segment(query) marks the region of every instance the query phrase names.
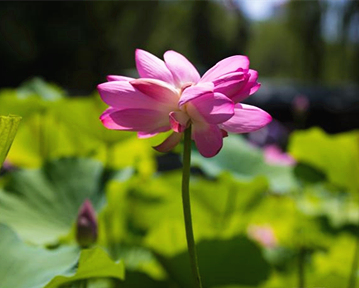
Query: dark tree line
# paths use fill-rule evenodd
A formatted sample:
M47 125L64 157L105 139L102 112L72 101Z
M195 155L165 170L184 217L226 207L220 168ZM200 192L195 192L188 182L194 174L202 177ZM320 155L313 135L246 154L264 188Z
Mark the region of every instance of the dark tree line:
M255 69L259 70L262 76L273 77L286 77L314 81L330 82L341 77L346 81L359 81L359 53L358 44L349 37L359 13L358 1L347 1L344 5L342 17L343 25L342 31L343 39L338 43L327 43L322 36L322 25L327 9L326 1L290 1L284 6L279 8L282 12L271 20L257 23L249 21L235 1L163 1L146 1L30 2L0 2L0 44L1 70L0 87L9 86L16 86L28 78L37 75L58 83L71 91L88 92L93 90L97 83L104 81L106 74L123 73L132 73L126 70L134 67L134 49L139 48L145 49L159 56L169 49L177 50L185 55L203 71L224 57L235 54L248 54ZM345 75L338 70L345 68Z

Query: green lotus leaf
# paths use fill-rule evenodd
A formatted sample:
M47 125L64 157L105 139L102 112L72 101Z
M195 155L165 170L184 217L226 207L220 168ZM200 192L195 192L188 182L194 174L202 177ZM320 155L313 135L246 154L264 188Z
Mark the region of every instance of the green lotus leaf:
M347 286L349 282L349 276L355 251L356 242L355 238L346 233L342 233L337 236L330 239L331 242L327 250L321 250L316 252L312 257L312 269L308 270L311 272L307 277L307 283L308 287L320 287L335 288L345 286Z
M21 85L17 90L17 96L20 98L25 98L34 96L34 95L39 97L44 100L49 101L54 101L62 98L65 94L64 90L58 86L54 84L46 82L41 78L37 77L35 77L21 84Z
M136 134L122 131L112 131L107 129L103 126L98 118L107 107L98 99L93 97L91 98L64 98L55 102L49 102L48 107L39 110L27 115L25 120L19 130L11 151L8 157L10 162L14 165L19 167L32 168L40 167L46 161L63 157L75 156L90 157L98 160L104 163L106 167L117 169L131 166L137 168L141 174L152 175L156 169L155 152L151 146L157 145L147 140L141 140L137 139ZM19 107L26 106L26 103L17 103Z
M104 127L99 119L100 115L105 111L107 107L101 100L100 95L96 95L86 98L77 98L65 99L55 107L55 112L58 117L66 126L68 130L68 135L73 136L80 135L88 139L84 144L92 143L98 149L94 149L94 157L104 162L107 167L116 168L123 168L129 166L136 166L140 172L152 174L156 169L154 159L155 151L150 147L159 143L159 141L154 143L149 140L140 140L136 138L136 133L130 132L110 130ZM163 139L163 135L159 135L158 138Z
M21 170L10 173L8 182L4 189L0 192L0 222L7 224L13 229L24 239L30 242L38 244L48 244L57 242L60 237L67 235L76 219L79 208L85 199L90 199L96 208L99 208L103 196L104 172L102 164L96 161L90 159L72 158L66 158L46 163L44 167L37 169Z
M21 93L20 93L15 89L2 89L0 92L0 99L1 103L0 110L0 114L6 115L9 114L21 115L21 117L25 120L30 116L35 113L46 110L50 106L54 103L49 101L45 101L37 95L26 95L26 97L22 97Z
M305 131L297 131L293 133L290 140L289 151L297 161L310 165L324 172L330 182L340 187L348 189L355 192L359 190L359 136L358 132L350 132L333 135L329 135L319 128L313 128Z
M62 285L85 279L100 278L112 278L117 279L124 280L125 274L125 270L124 265L122 261L115 262L109 258L108 254L102 249L97 247L98 248L88 249L82 250L77 268L73 271L62 275L58 275L51 280L44 288L57 288Z
M246 213L262 199L263 194L267 191L268 187L267 181L263 178L258 177L249 182L242 182L235 179L229 174L223 174L216 179L207 180L202 177L191 177L191 202L193 218L193 224L195 228L197 238L209 237L226 234L229 237L237 234L244 229L242 224L232 225L232 217L238 218L243 224L245 217L238 217L238 213ZM131 188L131 206L130 215L132 223L138 229L144 231L149 231L147 238L149 239L160 248L165 247L161 243L167 239L171 241L171 234L167 235L163 235L155 230L161 230L162 225L180 225L179 231L184 231L181 191L181 173L176 171L161 174L147 181L138 181L133 183ZM180 242L180 237L177 237L178 241L177 245L169 246L172 250L168 253L177 253L182 248L186 248L185 237Z
M229 285L242 285L255 286L263 282L269 277L270 271L270 266L263 257L260 248L254 243L248 239L242 236L238 236L231 239L215 239L199 241L196 246L198 254L199 267L204 287L211 287ZM188 253L186 251L168 258L160 254L156 255L169 275L173 279L183 287L195 287L192 278ZM167 231L170 233L174 231Z
M1 256L0 267L0 288L42 288L56 275L64 273L76 265L79 251L76 247L71 247L61 248L54 250L48 250L41 248L31 246L24 244L12 230L3 224L0 224L0 252Z
M95 150L96 148L90 140L78 134L69 134L66 127L53 113L51 109L47 109L46 111L35 113L27 116L27 117L19 129L18 133L8 157L10 163L18 167L31 168L41 167L43 163L51 159L68 156L87 156L91 150Z
M96 140L104 143L110 146L114 145L120 141L135 135L134 133L129 133L106 129L102 124L99 118L102 113L106 110L107 106L101 100L100 95L90 97L82 98L66 98L61 101L54 107L54 111L60 120L66 124L71 132L72 133L80 133L83 135L87 135Z
M232 175L241 180L250 180L258 176L265 176L268 180L272 190L283 193L295 189L297 186L293 172L293 167L276 165L270 165L265 162L262 151L258 148L252 146L247 143L243 137L236 135L232 135L225 139L223 147L219 154L212 158L203 158L196 150L193 154L192 161L192 165L200 168L209 176L215 177L224 172L230 172Z
M136 246L128 243L133 243L133 232L129 227L131 213L134 206L129 194L129 188L131 185L132 181L122 181L127 179L119 179L117 176L116 181L111 181L106 188L106 195L107 203L100 213L98 218L99 222L99 236L98 243L107 249L113 259L123 259L125 265L128 270L134 273L142 273L154 281L162 281L165 277L165 273L151 252L144 247ZM129 281L126 277L126 283Z
M21 118L22 117L16 116L0 116L0 168L1 168L6 156L7 156L8 152L15 137Z

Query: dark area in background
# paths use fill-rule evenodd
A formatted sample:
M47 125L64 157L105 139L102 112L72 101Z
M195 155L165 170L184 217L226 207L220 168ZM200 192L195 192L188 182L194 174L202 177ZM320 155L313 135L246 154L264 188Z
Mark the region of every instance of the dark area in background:
M220 59L233 54L244 53L248 31L241 23L245 21L239 9L232 11L229 19L223 22L235 22L229 40L221 33L224 28L214 31L217 19L228 16L228 11L217 3L205 1L182 2L174 3L162 1L126 1L118 2L106 1L104 2L0 2L0 50L3 74L0 80L0 87L9 86L15 87L28 78L36 75L59 84L70 91L88 93L93 90L97 83L104 81L107 74L124 73L123 70L134 68L134 52L136 48L143 48L160 57L166 50L173 49L184 54L195 63L208 67L214 64Z
M255 97L249 99L249 103L255 104L269 111L276 119L293 126L293 99L300 94L308 98L310 103L304 128L318 124L330 133L359 128L359 92L357 84L359 80L359 37L358 29L359 1L346 1L335 11L340 24L335 38L326 40L323 33L325 20L332 8L327 1L305 1L295 0L276 7L273 17L265 21L253 22L246 18L239 6L230 1L187 1L55 2L0 2L0 46L1 68L0 87L16 87L25 80L35 76L40 76L65 88L72 95L85 95L91 93L98 83L104 82L107 74L131 74L134 70L134 50L140 47L160 57L165 50L173 49L185 55L203 72L218 61L233 54L249 54L252 68L259 71L263 86Z

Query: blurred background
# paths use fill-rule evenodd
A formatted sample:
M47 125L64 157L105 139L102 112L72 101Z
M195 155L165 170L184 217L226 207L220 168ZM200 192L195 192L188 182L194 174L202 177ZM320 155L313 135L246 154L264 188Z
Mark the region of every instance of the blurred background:
M358 110L359 96L358 84L359 78L359 2L347 0L315 0L309 1L269 0L181 1L154 1L132 1L50 2L0 2L0 40L1 70L0 87L16 87L33 76L40 76L63 87L70 95L86 95L93 91L98 83L104 82L107 74L120 74L135 75L134 49L141 48L161 57L166 50L173 49L185 55L203 72L221 59L236 54L244 54L250 57L252 68L258 70L263 87L250 101L268 110L281 122L293 122L293 114L290 109L295 98L309 100L310 106L304 127L319 125L329 132L347 131L359 126Z

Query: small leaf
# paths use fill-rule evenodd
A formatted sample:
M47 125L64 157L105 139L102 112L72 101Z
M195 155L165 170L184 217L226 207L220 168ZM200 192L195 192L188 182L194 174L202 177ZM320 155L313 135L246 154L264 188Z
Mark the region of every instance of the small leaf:
M9 115L11 116L0 116L0 167L1 167L4 161L13 141L18 127L21 119L21 117L17 116Z
M61 285L73 282L78 280L94 278L109 278L109 277L117 279L124 280L125 271L123 262L121 261L115 262L111 260L106 252L102 249L97 247L98 248L88 249L82 250L81 253L77 270L71 273L65 273L62 275L57 276L50 281L44 288L57 288Z

